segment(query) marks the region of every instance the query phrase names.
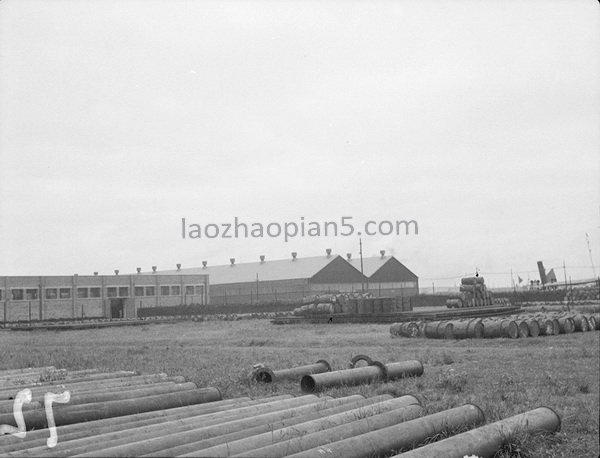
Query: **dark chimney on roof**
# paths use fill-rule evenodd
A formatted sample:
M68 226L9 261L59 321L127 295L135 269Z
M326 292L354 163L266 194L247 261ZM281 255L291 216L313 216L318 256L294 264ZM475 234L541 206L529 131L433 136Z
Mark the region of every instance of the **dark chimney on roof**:
M329 248L327 248L326 251L327 257L330 257L331 255L332 250Z

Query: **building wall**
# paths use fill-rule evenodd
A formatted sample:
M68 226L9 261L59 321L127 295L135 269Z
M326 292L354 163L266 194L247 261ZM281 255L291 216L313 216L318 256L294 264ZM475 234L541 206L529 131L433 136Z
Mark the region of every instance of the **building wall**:
M410 297L418 295L418 281L390 282L375 282L369 281L367 290L376 296L389 297Z
M366 287L366 280L362 283L316 283L310 282L310 293L311 295L323 293L327 294L331 293L344 292L361 292L363 287Z
M211 304L221 304L225 305L240 304L251 304L282 301L282 302L299 301L304 297L316 294L321 294L341 292L356 292L361 291L362 286L361 282L349 283L315 283L307 279L295 279L297 280L258 281L258 295L256 282L250 283L238 283L232 284L212 285L210 294ZM366 288L367 284L365 279L364 285Z
M391 278L395 281L370 281L341 257L338 257L309 279L290 279L273 281L246 282L211 285L211 304L253 304L259 302L286 301L299 301L305 296L324 293L347 292L359 292L364 288L376 295L396 297L408 297L418 294L418 278L397 261L386 264L377 273L381 279Z
M93 276L44 276L0 277L0 321L5 322L56 319L125 317L132 318L137 317L137 309L141 307L162 306L171 306L194 303L206 305L209 301L209 280L207 275L178 275L141 274L137 275Z
M288 279L284 280L234 283L215 285L211 285L210 299L212 304L253 304L260 302L292 301L297 300L310 293L310 289L307 279Z

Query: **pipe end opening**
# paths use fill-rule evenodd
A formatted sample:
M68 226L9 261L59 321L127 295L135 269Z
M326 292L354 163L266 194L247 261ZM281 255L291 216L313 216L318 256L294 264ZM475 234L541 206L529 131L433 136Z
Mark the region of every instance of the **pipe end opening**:
M301 390L304 392L311 393L315 391L316 385L315 381L313 377L309 375L306 375L302 377L301 382Z

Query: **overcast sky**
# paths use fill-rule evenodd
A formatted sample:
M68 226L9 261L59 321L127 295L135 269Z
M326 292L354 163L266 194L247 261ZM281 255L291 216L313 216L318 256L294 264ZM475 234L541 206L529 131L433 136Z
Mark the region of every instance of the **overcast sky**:
M419 235L362 236L364 255L376 255L383 248L420 276L422 285L454 283L456 278L479 270L492 285L510 285L510 273L537 280L536 261L543 260L546 268L566 266L573 279L593 276L586 238L588 233L597 276L600 272L600 12L597 1L556 0L487 2L471 1L67 1L1 0L0 5L0 275L79 274L126 272L157 265L159 269L200 266L203 259L211 264L256 261L262 253L269 259L320 255L329 247L336 253L358 255L358 236L274 238L182 238L182 217L190 224L252 223L334 221L350 215L356 231L367 220L416 220Z

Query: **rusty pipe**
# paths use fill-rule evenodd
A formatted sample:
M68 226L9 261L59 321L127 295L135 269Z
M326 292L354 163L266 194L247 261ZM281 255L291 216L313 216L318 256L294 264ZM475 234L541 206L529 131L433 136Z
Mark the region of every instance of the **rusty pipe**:
M552 433L560 430L561 420L558 414L552 409L545 407L541 407L536 409L501 420L430 444L399 455L393 458L427 458L437 456L443 456L447 458L461 458L467 455L475 455L482 458L492 457L513 435L523 433L529 434Z

